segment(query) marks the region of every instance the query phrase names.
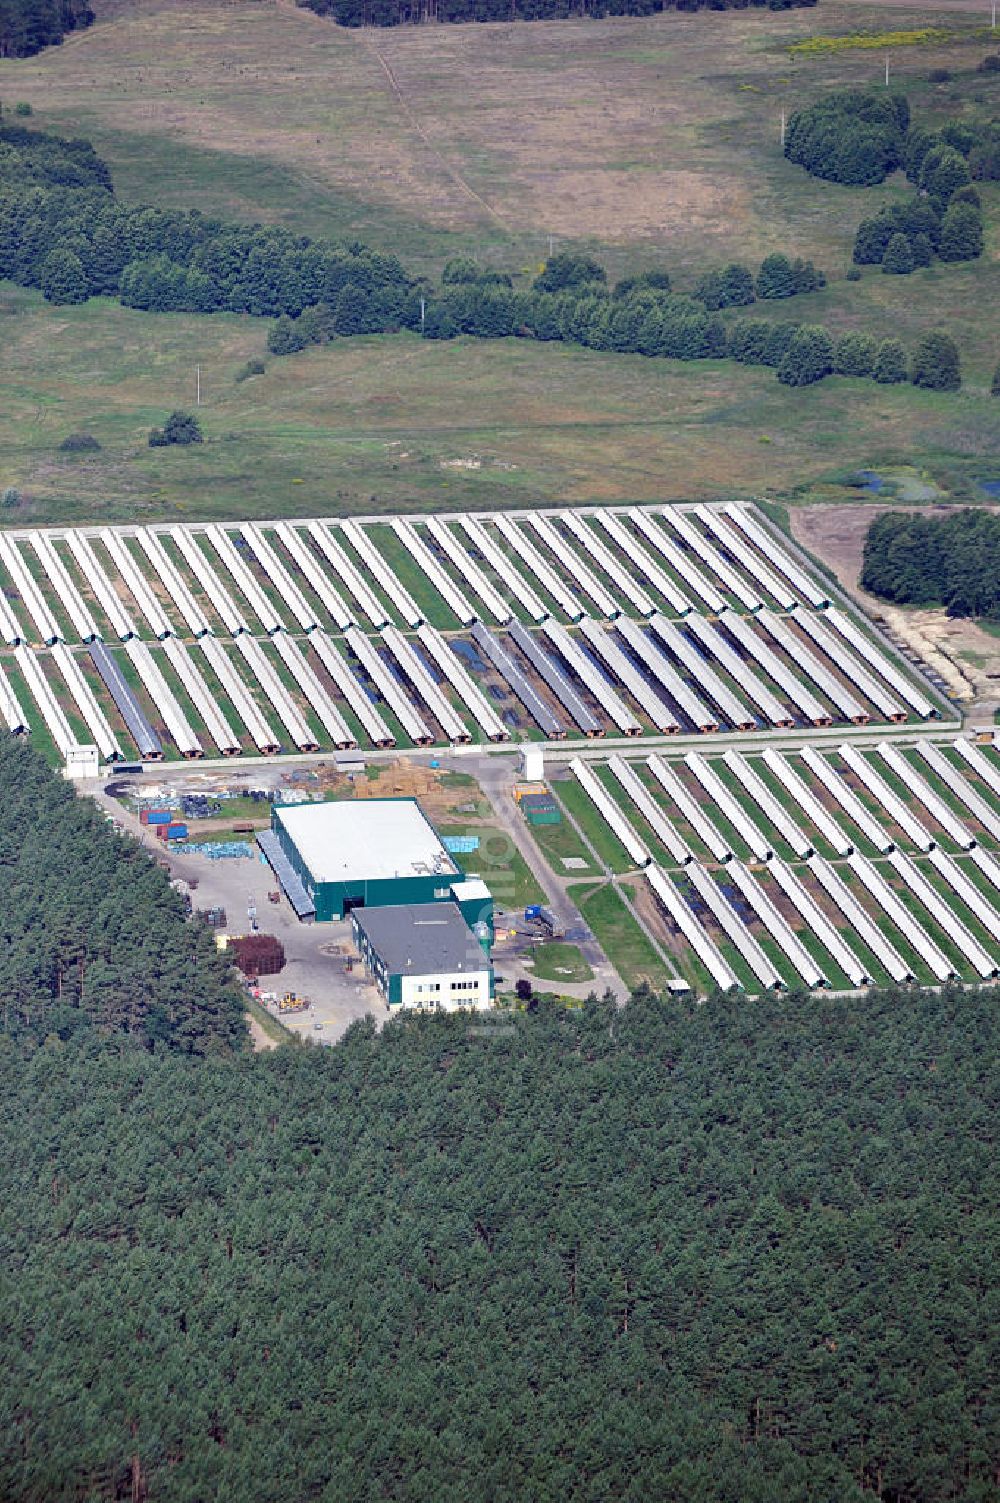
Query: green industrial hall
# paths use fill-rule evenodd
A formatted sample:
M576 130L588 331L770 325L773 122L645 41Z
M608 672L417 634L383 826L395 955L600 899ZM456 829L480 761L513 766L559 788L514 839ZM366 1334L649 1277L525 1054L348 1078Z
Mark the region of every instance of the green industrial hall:
M449 902L456 905L469 928L485 925L490 942L493 937L493 905L488 889L478 880L465 878L414 798L333 801L273 806L271 831L258 840L300 918L326 922L344 917L355 909Z

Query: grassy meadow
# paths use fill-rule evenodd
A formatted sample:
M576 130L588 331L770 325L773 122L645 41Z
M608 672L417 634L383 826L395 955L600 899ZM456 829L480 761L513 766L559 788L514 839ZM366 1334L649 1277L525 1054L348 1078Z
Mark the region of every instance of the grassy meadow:
M367 240L433 277L449 255L467 251L527 279L553 244L592 248L615 274L664 263L684 291L704 268L778 249L815 258L831 280L821 293L754 310L913 340L928 323L951 327L961 347L967 388L957 397L836 379L803 391L785 391L771 373L722 362L682 364L522 342L425 344L411 337L360 339L269 362L265 376L236 383L243 362L264 353L266 320L139 314L101 301L68 310L0 286L5 355L0 396L0 483L19 486L27 498L16 520L295 513L765 494L786 498L845 495L837 482L859 467L907 463L925 467L962 495L974 476L995 475L1000 449L1000 404L987 395L1000 324L1000 184L983 185L990 240L983 261L895 278L868 269L859 283L844 282L856 223L906 185L857 190L816 181L781 157L778 117L829 87L876 80L885 55L868 47L793 49L813 39L882 27L941 26L946 39L891 48L891 68L919 119L935 120L965 105L1000 106L1000 81L975 71L989 45L979 14L828 2L806 11L679 14L609 21L345 31L288 3L112 3L92 29L31 60L0 60L0 99L31 103L35 127L88 136L108 159L123 197ZM195 451L148 450L145 435L172 407L193 405L196 366L201 365L206 443ZM72 460L57 453L61 438L80 427L99 437L102 453ZM927 71L944 65L952 81L932 86Z
M0 370L0 485L20 486L25 500L4 520L21 525L70 521L258 516L427 509L489 508L568 501L594 502L789 493L812 482L816 494L843 494L822 478L869 461L911 463L915 454L956 476L980 472L996 435L998 403L987 396L956 396L840 379L796 392L785 391L769 372L723 362L683 363L593 353L571 346L463 339L444 346L411 336L364 338L269 361L265 374L240 383L233 378L248 358L263 352L265 324L245 317L142 314L103 300L64 309L4 286L15 309L1 323L6 357ZM192 406L200 363L205 444L188 448L148 448L147 432L175 406ZM100 454L65 455L57 448L66 434L83 429L103 445Z

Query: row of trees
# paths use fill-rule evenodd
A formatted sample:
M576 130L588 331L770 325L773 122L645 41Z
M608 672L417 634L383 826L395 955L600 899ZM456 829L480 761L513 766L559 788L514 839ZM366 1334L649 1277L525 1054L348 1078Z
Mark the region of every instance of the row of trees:
M826 285L826 278L823 272L816 269L812 262L800 258L792 259L782 253L773 253L764 258L756 277L748 267L737 263L704 274L697 284L693 294L710 312L733 306L748 306L759 300L777 300L815 291Z
M412 285L398 260L356 243L337 245L299 236L274 226L228 224L199 214L128 205L115 198L108 169L87 144L8 127L0 129L0 275L26 286L39 287L50 300L71 305L99 295L119 296L126 305L157 311L235 311L267 317L297 313L319 301L334 302L345 285L370 293L388 288L402 294Z
M779 380L788 385L805 385L833 374L870 379L884 385L905 383L936 390L955 391L961 387L960 353L951 337L935 330L921 336L910 358L901 342L894 339L880 341L863 331L854 331L835 338L823 327L745 319L738 321L729 328L728 354L745 364L775 366Z
M773 11L815 5L816 0L297 0L300 4L347 27L372 26L387 27L431 21L456 23L467 22L501 22L652 15L668 10L691 12L704 8L719 10L766 6Z
M183 906L166 877L135 842L115 836L90 800L80 799L28 743L2 733L0 743L0 1032L19 1040L65 1039L94 1031L124 1033L146 1048L159 1047L193 1053L231 1052L244 1046L246 1034L241 997L205 926L187 923Z
M1000 619L1000 517L985 510L964 508L942 517L926 517L904 512L882 512L869 527L865 543L861 584L882 598L904 604L944 606L951 616L982 616Z
M439 288L408 276L399 261L358 244L336 245L297 236L276 227L230 225L201 215L124 205L115 197L107 169L87 143L0 129L0 275L40 289L52 301L70 305L96 295L118 296L125 305L153 311L232 311L279 318L267 337L272 354L288 354L332 338L410 329L439 340L465 333L484 338L519 337L574 342L593 349L686 359L726 358L775 366L782 383L807 385L838 369L835 341L823 327L771 326L735 335L719 315L723 309L788 298L823 286L826 278L810 262L777 253L765 258L756 273L738 263L704 274L690 297L674 293L668 272L655 269L610 286L605 268L586 254L553 255L528 290L514 290L509 277L462 257L447 264ZM907 358L890 342L868 372L856 353L851 373L905 380ZM938 384L949 390L958 386L956 354L953 375ZM937 235L939 254L945 232L943 223Z
M67 33L89 26L94 21L94 13L87 0L0 0L0 57L17 58L33 55L46 47L59 44Z
M440 291L412 294L391 304L381 291L366 297L359 289L345 289L335 305L310 307L298 319L282 318L269 331L270 352L282 355L341 336L409 326L436 340L466 334L484 338L519 337L576 343L592 349L686 360L732 358L746 364L773 366L781 383L791 386L808 385L835 373L871 378L886 384L906 381L952 391L961 385L958 350L947 335L926 335L910 359L898 340L877 341L863 332L836 338L822 326L744 318L728 323L702 300L673 293L666 273L651 272L608 288L605 271L585 257L554 256L531 289L520 293L493 272L475 280L475 263L463 261L460 276L448 268Z

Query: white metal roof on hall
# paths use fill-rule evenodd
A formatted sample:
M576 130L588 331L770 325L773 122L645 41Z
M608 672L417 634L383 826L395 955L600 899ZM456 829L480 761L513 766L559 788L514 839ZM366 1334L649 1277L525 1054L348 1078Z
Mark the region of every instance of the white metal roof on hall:
M924 718L940 711L847 613L827 604L822 583L809 590L806 562L774 538L752 507L668 507L566 508L491 514L304 519L9 530L0 545L14 589L0 594L0 644L38 646L95 640L112 646L141 638L155 647L152 660L137 652L147 673L161 659L198 689L190 727L179 714L173 739L191 755L211 741L227 754L279 749L248 688L258 684L288 736L284 749L307 749L322 732L334 745L348 743L360 726L374 745L392 744L393 732L375 708L381 696L416 744L508 736L499 713L425 612L450 610L472 637L497 623L513 636L531 668L508 658L523 682L489 685L490 695L519 697L546 736L558 736L546 694L553 694L587 735L648 735L732 727L750 732L826 719L830 704L846 715L861 709L847 685L853 676L862 695L880 711ZM414 600L390 562L403 547L426 581ZM983 762L968 769L972 800L995 768ZM933 791L942 778L932 766L927 798L938 826L949 828ZM768 604L794 608L810 643ZM504 679L504 636L489 663ZM548 686L531 709L537 674ZM219 695L218 717L203 709L212 694ZM347 701L354 731L341 714L340 697ZM229 703L243 724L228 726ZM825 703L801 679L805 670Z
M289 834L315 882L348 882L440 874L446 883L462 874L415 801L404 799L335 800L330 802L275 806L275 814Z

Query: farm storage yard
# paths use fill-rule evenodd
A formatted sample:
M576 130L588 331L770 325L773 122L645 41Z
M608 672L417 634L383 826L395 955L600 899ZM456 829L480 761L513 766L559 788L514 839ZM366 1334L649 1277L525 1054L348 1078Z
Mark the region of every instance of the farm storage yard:
M96 744L103 761L259 756L341 749L633 739L771 735L954 722L953 708L918 666L906 661L752 506L728 504L378 519L9 531L0 538L0 715L11 730L29 733L60 762L79 744Z
M995 748L953 739L816 749L706 752L570 762L568 779L553 784L564 807L630 898L684 978L698 992L740 986L751 992L794 985L856 990L873 983L973 981L997 977L1000 965L1000 759Z

